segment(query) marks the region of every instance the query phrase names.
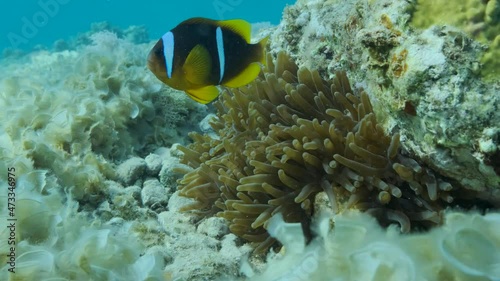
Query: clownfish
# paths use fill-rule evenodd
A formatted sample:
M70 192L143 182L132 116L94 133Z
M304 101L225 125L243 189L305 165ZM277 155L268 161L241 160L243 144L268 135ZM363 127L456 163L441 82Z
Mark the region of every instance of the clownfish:
M241 19L219 21L203 18L193 18L182 22L174 28L163 35L160 40L156 43L148 55L147 64L150 70L158 79L172 88L185 91L193 100L203 104L209 103L219 95L219 91L216 85L221 85L229 87L238 87L248 84L258 76L261 69L261 65L265 65L265 52L267 37L256 44L250 44L251 24Z

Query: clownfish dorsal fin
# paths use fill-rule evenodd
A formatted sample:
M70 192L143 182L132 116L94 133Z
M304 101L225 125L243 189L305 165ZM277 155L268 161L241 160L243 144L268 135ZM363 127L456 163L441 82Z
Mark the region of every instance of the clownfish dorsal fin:
M228 29L241 36L248 43L250 43L251 39L251 24L244 20L238 19L234 19L232 20L218 21L218 24L222 27Z
M207 49L199 44L192 49L187 57L183 66L184 74L187 80L191 83L197 85L206 85L209 78L212 66L211 58L209 53Z
M211 85L209 86L208 86L196 89L192 89L186 90L186 92L190 98L191 98L197 102L204 104L206 104L210 102L216 98L219 94L219 91L217 87Z
M209 19L201 17L196 17L192 18L185 20L178 25L187 24L209 24L215 22L214 20Z
M235 88L243 86L251 82L255 79L256 79L259 74L261 70L261 66L259 62L256 62L252 63L240 73L239 74L223 84L223 85L228 87Z

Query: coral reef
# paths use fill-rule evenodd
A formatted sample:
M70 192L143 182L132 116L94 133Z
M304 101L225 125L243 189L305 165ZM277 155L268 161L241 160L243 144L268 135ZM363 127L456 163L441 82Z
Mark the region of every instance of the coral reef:
M266 232L269 217L282 212L286 222L302 222L306 231L314 208L315 196L320 192L326 192L335 213L351 207L372 212L383 224L394 221L399 223L403 232L410 232L411 222L417 226L427 226L441 223L440 211L454 200L452 184L399 152L399 133L388 137L378 124L367 94L360 89L357 94L353 92L345 74L338 71L334 80L328 81L321 79L318 72L297 67L284 52L279 52L275 63L268 57L267 72L248 87L225 91L216 104L217 118L212 121L212 126L218 134L216 138L192 132L194 143L187 147L178 147L184 154L181 162L191 167L176 169L186 174L179 184L180 194L197 200L184 208L207 216L216 213L230 221L229 230L245 239L258 244L257 252L265 249L275 241Z
M7 243L7 237L12 237L9 233L9 229L4 227L0 233L0 249L2 266L0 276L2 280L47 280L56 277L66 280L162 280L164 263L159 255L152 253L144 253L144 247L129 230L134 228L134 223L124 222L120 225L115 224L111 221L107 223L92 221L83 213L77 212L78 204L69 198L63 198L58 189L57 178L46 171L32 170L22 174L17 180L15 212L17 220L16 224L15 245ZM7 255L11 246L16 248L15 272L9 279L7 269L10 259ZM3 220L7 220L6 192L2 192L0 199L1 216ZM9 189L6 181L0 180L0 188L5 191ZM21 167L21 163L17 163L16 167Z
M167 146L182 140L182 136L195 128L192 124L205 113L205 109L198 110L198 105L174 94L170 95L148 75L144 73L144 51L147 45L136 45L118 38L108 31L93 34L93 44L82 47L77 51L67 51L52 53L44 52L34 53L23 64L15 63L4 65L0 71L7 74L2 77L0 105L3 109L1 113L3 143L8 144L1 158L10 160L20 157L27 157L37 169L46 169L56 174L61 185L69 189L76 200L101 192L100 188L106 179L116 179L117 175L112 164L125 160L130 153L146 153L160 146ZM179 124L187 124L184 128Z
M41 50L22 55L12 50L0 65L0 171L16 167L16 233L4 227L0 230L0 280L232 280L245 280L245 275L258 280L294 279L378 279L389 280L450 279L485 280L498 278L498 216L442 212L447 205L477 206L477 196L485 199L481 202L500 205L498 84L481 81L484 41L451 26L423 26L424 31L409 28L410 15L417 1L301 0L285 10L283 22L274 30L264 25L259 37L270 35L271 52L278 63L269 58L267 71L249 87L224 92L215 106L219 114L206 114L212 109L192 102L185 94L162 86L145 67L145 55L152 45L143 27L131 27L123 31L103 22L72 40L55 42L53 50ZM278 253L268 251L266 267L263 255L249 255L254 248L239 235L264 250L277 239L284 246ZM8 274L9 236L15 235L17 274ZM0 217L5 224L9 215L7 193L0 193ZM423 229L444 221L444 227L433 228L428 232L400 234L411 229ZM496 15L496 1L488 1L483 15ZM0 189L7 190L9 181L5 173L0 173ZM195 142L189 146L188 132L198 130L204 134L190 133ZM196 209L204 218L181 210ZM292 55L294 62L278 51L283 49ZM187 174L178 188L179 172ZM285 214L283 223L276 214ZM373 218L386 227L383 231ZM492 51L498 40L489 45Z
M500 199L500 170L498 162L500 147L500 112L498 108L500 101L498 80L487 83L481 79L481 64L480 57L484 50L483 45L455 27L434 25L422 30L416 29L410 24L411 12L415 10L416 1L360 1L356 0L340 1L301 1L285 9L282 21L271 37L271 52L286 50L302 66L317 69L322 77L333 77L336 70L345 70L350 78L359 82L370 96L380 125L388 132L400 131L402 147L408 150L415 159L457 182L464 188L482 192L481 197ZM488 7L497 7L497 1L488 1Z
M164 270L167 280L194 280L198 281L207 280L241 280L243 276L239 271L240 262L251 250L249 245L242 245L235 235L228 232L227 225L223 219L219 218L211 218L199 223L195 223L194 218L188 214L179 211L181 207L188 203L188 198L180 197L178 192L174 193L169 201L169 210L158 214L158 220L162 228L162 232L166 235L165 239L166 251L172 256Z
M146 70L145 57L153 42L146 44L137 44L106 31L86 33L90 42L61 51L37 51L18 58L11 57L0 64L0 120L0 169L14 168L17 182L15 215L17 219L16 237L17 273L9 274L6 261L9 250L8 238L12 235L3 223L0 233L0 280L171 280L175 279L200 280L228 275L232 281L238 278L238 263L248 247L235 244L235 236L222 227L215 235L211 225L197 231L182 234L183 240L178 239L180 230L194 227L191 217L175 221L167 219L177 217L176 201L183 201L174 193L177 176L170 170L178 160L170 155L172 143L188 143L187 132L195 130L208 111L206 107L193 102L182 93L164 87ZM0 173L0 184L0 217L4 223L9 215L7 195L8 184L7 173ZM205 256L193 264L187 263L203 249Z
M299 242L304 240L299 230L300 226L285 223L277 217L271 224L272 234L285 244L287 251L269 259L267 267L262 274L256 274L250 270L246 272L250 280L364 280L382 281L393 280L499 280L500 244L500 233L495 229L500 222L500 214L488 214L484 216L472 213L468 214L450 212L445 214L445 225L424 234L400 235L398 231L392 228L385 230L380 228L372 218L364 214L351 211L334 217L333 231L329 233L330 218L326 217L319 221L316 227L320 237L314 240L306 247Z

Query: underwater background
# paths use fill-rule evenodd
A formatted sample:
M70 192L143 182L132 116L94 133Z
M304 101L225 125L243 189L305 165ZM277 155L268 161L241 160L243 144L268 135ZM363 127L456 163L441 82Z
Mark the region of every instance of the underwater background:
M145 25L151 38L158 38L168 30L187 18L196 17L204 17L219 20L237 18L242 18L250 22L268 22L272 24L278 24L285 4L291 4L295 1L288 0L266 1L262 0L250 1L245 0L183 1L174 2L149 0L137 1L92 0L88 1L74 0L34 0L21 2L17 1L6 3L0 12L3 23L0 27L0 49L10 48L28 50L38 45L49 47L56 41L62 39L68 39L88 30L91 24L106 21L113 25L123 29L133 25ZM18 43L16 34L25 39Z
M19 281L81 280L152 281L257 280L261 281L352 280L443 280L500 281L500 5L498 0L302 0L291 1L231 0L188 1L42 0L3 4L0 54L0 280ZM219 97L205 106L161 82L148 68L148 55L163 34L184 20L197 15L218 20L241 18L251 23L251 42L266 42L267 53L259 75L252 82L240 87L218 86Z

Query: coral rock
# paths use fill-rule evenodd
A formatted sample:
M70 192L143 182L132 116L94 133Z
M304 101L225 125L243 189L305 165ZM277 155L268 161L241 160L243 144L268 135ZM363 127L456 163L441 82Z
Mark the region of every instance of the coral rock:
M133 157L128 159L117 167L117 172L120 179L124 184L129 185L140 179L144 173L146 166L146 162L141 158L137 157Z
M157 209L167 204L169 197L166 188L156 179L145 180L141 193L141 197L143 205L148 206L154 209Z
M500 138L498 134L491 139L495 151L485 152L478 145L485 138L484 129L498 129L500 125L498 63L498 54L500 49L498 0L484 1L473 0L461 1L392 1L388 0L372 1L351 0L341 1L301 1L285 9L282 21L271 37L272 51L285 50L301 65L317 69L323 77L332 77L337 69L344 69L354 81L361 83L371 98L380 124L387 130L398 130L403 140L402 147L411 152L413 158L459 183L462 188L483 192L482 197L498 197L500 185L500 171L499 156ZM483 76L491 76L489 80Z
M160 156L156 154L149 154L145 159L147 171L149 175L156 176L160 171L162 167L162 160Z

